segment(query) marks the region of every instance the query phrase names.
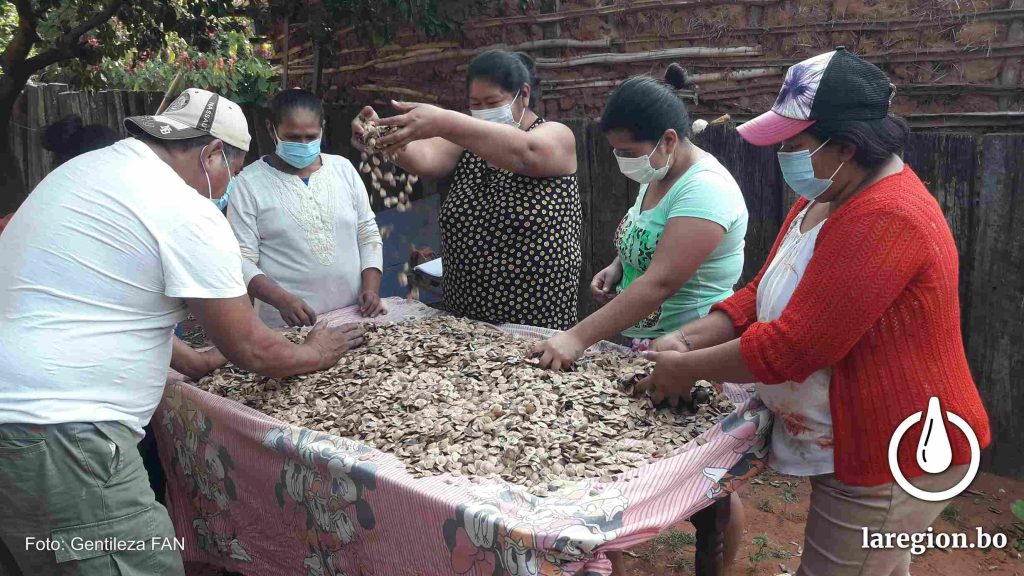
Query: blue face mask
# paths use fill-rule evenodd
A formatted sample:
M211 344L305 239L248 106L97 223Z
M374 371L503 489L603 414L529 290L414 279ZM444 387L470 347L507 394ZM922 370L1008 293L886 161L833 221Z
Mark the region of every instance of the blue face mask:
M222 212L226 209L234 183L233 175L230 175L231 167L225 154L224 157L225 163L229 171L229 182L223 195L219 198L213 200L216 207Z
M811 201L821 196L833 183L832 179L839 171L843 167L844 163L840 165L829 179L820 179L815 176L812 160L812 156L827 144L827 141L812 152L805 150L793 152L777 152L778 160L786 183L799 195Z
M200 159L208 185L208 197L222 213L228 205L228 200L234 183L230 163L222 149L222 155L229 174L229 181L224 193L220 197L216 199L212 197L212 186L208 172ZM204 146L200 154L201 159L204 152L205 152L206 146Z
M321 130L321 137L313 141L306 143L284 141L279 138L276 133L276 128L274 128L274 136L277 141L276 150L277 156L290 165L297 169L302 169L307 167L315 161L320 153L322 134Z

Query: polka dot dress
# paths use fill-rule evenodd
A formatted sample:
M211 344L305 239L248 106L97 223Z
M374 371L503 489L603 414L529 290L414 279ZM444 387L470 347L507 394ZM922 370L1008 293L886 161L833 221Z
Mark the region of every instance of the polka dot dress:
M575 175L539 178L523 176L490 166L485 160L466 150L456 167L451 188L441 208L440 221L444 265L443 286L445 304L452 313L492 323L516 323L565 330L576 323L581 254L582 207ZM528 130L536 128L544 120L538 119Z

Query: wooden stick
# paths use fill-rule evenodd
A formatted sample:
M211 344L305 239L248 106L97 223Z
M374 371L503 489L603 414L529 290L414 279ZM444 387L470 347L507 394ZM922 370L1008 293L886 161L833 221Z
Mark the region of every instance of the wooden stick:
M539 24L556 22L588 16L604 16L660 8L673 8L687 6L706 6L726 4L741 5L768 5L777 4L779 0L638 0L622 5L618 5L571 9L549 14L515 16L489 19L463 24L463 30L472 30L517 24Z
M438 96L410 89L383 85L363 85L354 88L356 91L374 93L389 93L400 94L404 96L409 96L416 99L434 102L438 101Z
M177 91L185 72L182 68L176 74L168 86L161 102L155 114L158 115L164 112L171 102L176 91Z
M705 58L747 56L758 56L762 54L759 48L751 47L733 47L721 48L699 47L685 47L644 52L624 53L610 53L563 59L552 59L544 58L535 60L537 68L560 68L580 66L595 64L611 64L637 62L678 58Z
M843 20L787 26L731 28L712 33L693 33L662 35L643 35L619 41L626 45L641 43L689 40L704 40L725 37L760 35L774 35L793 34L803 32L821 32L825 33L849 31L883 31L915 29L933 27L945 27L968 23L990 21L1005 21L1024 18L1024 10L1014 9L998 10L966 13L954 16L924 20L920 19L864 20Z
M329 71L353 71L367 68L384 69L393 69L415 64L438 61L455 58L469 58L484 51L494 49L502 49L510 51L520 51L557 48L607 48L611 46L611 41L607 39L590 41L582 41L571 39L550 39L532 41L510 46L503 44L497 44L479 48L458 50L442 47L433 47L398 55L389 56L359 64L332 69Z

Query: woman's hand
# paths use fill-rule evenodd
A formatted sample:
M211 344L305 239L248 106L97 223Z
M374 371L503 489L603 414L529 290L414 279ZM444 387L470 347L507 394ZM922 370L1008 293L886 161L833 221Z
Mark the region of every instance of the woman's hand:
M533 349L532 356L540 358L539 366L543 368L550 368L556 370L564 370L570 368L574 362L583 356L586 348L585 344L577 339L571 331L565 331L537 344Z
M652 400L656 405L667 398L672 406L676 406L680 399L689 401L691 391L698 379L694 374L688 358L693 356L673 351L665 352L648 352L644 355L647 359L656 362L654 372L639 382L635 388L635 393L649 392Z
M370 318L386 314L386 308L377 291L368 290L363 292L359 297L359 307L361 315L365 318Z
M281 314L282 319L289 327L308 326L312 326L316 324L316 313L304 300L295 295L289 294L287 298L279 305L275 306Z
M351 133L352 131L351 143L354 148L361 152L367 152L362 141L362 136L365 131L367 121L378 121L379 117L376 112L372 107L366 106L361 111L351 122Z
M376 121L379 126L389 126L398 127L396 131L379 139L379 146L387 151L399 150L412 142L441 136L448 122L447 118L452 112L433 105L422 103L409 103L392 101L392 106L402 114Z
M612 300L617 294L617 286L621 282L623 271L621 263L617 260L595 275L590 286L593 295L596 301L602 305L606 304Z
M683 353L692 351L689 345L683 340L682 335L679 330L675 330L667 334L658 338L651 343L650 351L657 352L662 352L673 351Z

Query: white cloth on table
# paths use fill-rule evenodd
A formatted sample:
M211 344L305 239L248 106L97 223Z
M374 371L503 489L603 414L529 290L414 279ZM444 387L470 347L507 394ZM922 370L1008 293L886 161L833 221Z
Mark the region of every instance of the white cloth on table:
M371 268L383 269L382 242L365 187L355 167L344 157L321 153L322 167L312 174L307 183L297 176L280 171L262 159L246 167L239 176L229 202L228 219L238 241L243 259L243 276L247 286L255 276L263 274L289 292L301 298L318 314L356 304L361 290L361 271ZM267 326L278 327L285 325L278 310L269 304L256 300L256 311Z
M791 382L769 385L758 383L756 389L763 402L775 414L769 456L769 465L778 472L796 476L811 476L834 473L833 434L829 395L831 369L827 368L813 373L803 383ZM804 233L799 230L812 202L792 223L772 261L761 280L757 293L757 313L759 322L773 322L783 313L799 283L813 255L817 236L824 221Z
M70 422L121 421L141 437L162 395L171 354L173 327L187 316L185 298L231 298L245 295L238 246L225 219L208 198L189 186L142 141L127 139L68 161L45 178L25 201L0 240L0 423L54 424Z

